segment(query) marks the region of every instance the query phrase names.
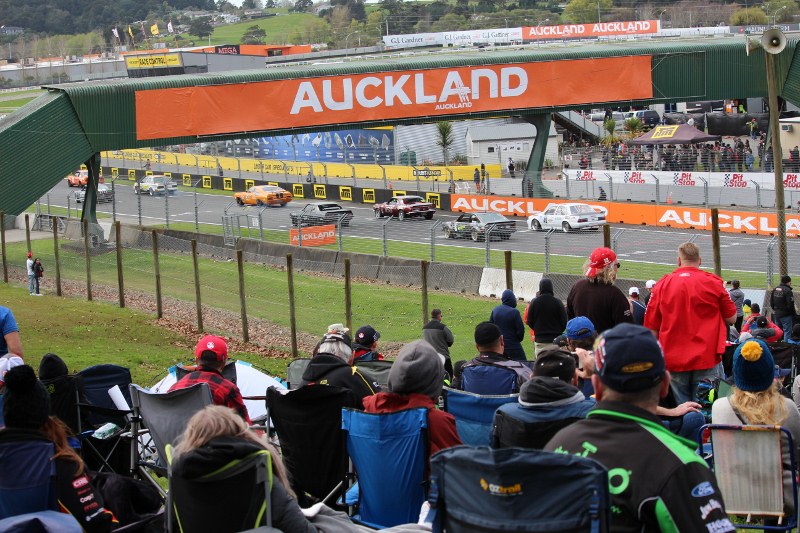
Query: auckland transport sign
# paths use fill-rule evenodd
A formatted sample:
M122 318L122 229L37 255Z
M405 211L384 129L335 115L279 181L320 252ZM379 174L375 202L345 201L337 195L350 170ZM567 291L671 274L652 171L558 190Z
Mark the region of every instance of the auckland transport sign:
M221 85L142 90L135 92L137 140L210 135L242 131L258 131L458 114L545 108L607 101L648 99L653 97L651 56L647 55L445 68L425 70L403 70Z

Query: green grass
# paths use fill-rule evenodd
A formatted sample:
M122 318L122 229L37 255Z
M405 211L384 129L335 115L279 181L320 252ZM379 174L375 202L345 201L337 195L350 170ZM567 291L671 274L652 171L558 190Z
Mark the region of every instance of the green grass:
M35 99L37 97L33 97L29 98L22 98L10 100L0 100L0 111L7 113L9 113L22 107Z
M249 20L234 24L221 25L215 28L210 41L212 45L231 44L239 44L243 36L251 26L258 26L266 31L266 44L281 44L288 43L290 35L303 28L306 21L317 19L316 15L309 13L288 13L286 9L273 10L278 16ZM204 44L208 40L195 39L198 44Z

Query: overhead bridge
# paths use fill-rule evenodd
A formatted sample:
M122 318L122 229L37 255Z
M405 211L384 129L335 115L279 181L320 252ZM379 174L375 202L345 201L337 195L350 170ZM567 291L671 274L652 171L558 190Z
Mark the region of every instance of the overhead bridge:
M199 142L332 129L512 115L519 116L541 129L548 128L552 114L596 107L631 105L767 96L764 53L761 49L746 56L743 38L708 38L518 47L421 56L401 56L332 65L293 65L257 70L212 74L175 76L47 86L47 93L0 121L0 210L17 215L80 164L86 163L96 181L101 151ZM798 37L790 35L786 49L776 57L780 97L800 105L800 63L796 55ZM542 168L546 135L539 135L528 168ZM94 192L90 191L85 210L94 205Z

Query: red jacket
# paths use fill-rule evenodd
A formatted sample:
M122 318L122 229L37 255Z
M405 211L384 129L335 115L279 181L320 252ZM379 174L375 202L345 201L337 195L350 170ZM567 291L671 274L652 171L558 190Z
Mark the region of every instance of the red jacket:
M414 393L407 395L403 395L386 392L381 392L363 399L364 408L366 413L389 413L412 408L428 408L428 430L431 454L443 449L462 444L456 428L455 418L449 413L438 410L430 397L420 394Z
M771 328L775 330L775 335L766 339L766 342L771 343L780 341L783 337L784 332L780 327L773 322L774 321L769 320L768 323L767 328ZM757 318L762 315L758 313L752 313L742 328L742 332L748 332L752 329L755 324Z

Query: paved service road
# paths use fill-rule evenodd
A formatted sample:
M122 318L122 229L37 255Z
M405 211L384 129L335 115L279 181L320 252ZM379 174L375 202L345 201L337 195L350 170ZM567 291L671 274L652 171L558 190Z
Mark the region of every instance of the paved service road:
M700 246L707 266L712 264L710 232L625 225L612 225L612 235L615 248L621 260L675 265L677 246L691 239ZM456 218L448 213L438 212L433 220L417 220L375 219L372 208L357 204L349 204L355 215L349 228L344 228L344 238L351 236L381 239L385 222L388 237L393 240L430 244L432 230L438 244L485 249L484 242L475 243L470 240L447 240L441 229L442 222ZM191 192L180 191L167 200L162 196L136 195L128 184L116 184L116 214L136 224L140 202L143 224L163 223L168 209L170 222L195 222L195 195ZM231 195L197 193L197 207L199 223L220 225L222 213L258 215L261 210L264 229L288 230L290 226L290 213L313 200L297 200L282 208L237 207ZM721 240L723 267L727 269L766 272L769 237L723 234ZM602 232L594 230L566 234L555 231L550 237L550 250L553 255L587 257L595 247L602 245ZM517 232L507 241L492 241L491 249L544 253L546 233L528 230L525 219L517 219ZM78 190L68 188L65 180L50 191L49 200L52 206L67 207L67 198ZM800 240L789 239L789 265L800 265ZM98 212L112 213L111 203L98 204ZM43 212L48 197L41 198ZM70 202L73 212L76 205L73 198ZM777 246L772 255L777 258Z

